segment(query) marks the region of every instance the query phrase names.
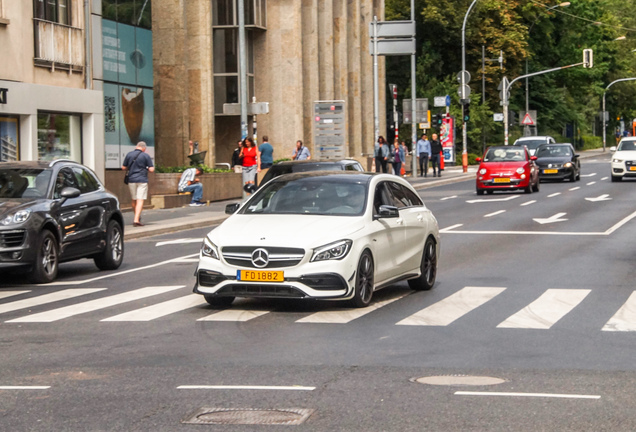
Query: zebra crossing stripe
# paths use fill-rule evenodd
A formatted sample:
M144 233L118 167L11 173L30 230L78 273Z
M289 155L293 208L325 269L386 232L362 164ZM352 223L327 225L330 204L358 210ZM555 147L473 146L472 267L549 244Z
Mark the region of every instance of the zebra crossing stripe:
M466 287L444 299L398 322L396 325L429 326L446 326L497 296L507 288L500 287Z
M602 331L616 331L625 332L636 331L636 291L630 295L628 299L615 314L605 325L602 329Z
M299 323L336 323L341 324L348 323L367 314L387 305L406 296L408 293L403 293L395 297L374 303L365 308L347 309L331 310L318 312L300 319L295 322Z
M220 311L199 319L196 321L208 321L231 322L245 322L269 313L271 311L265 310L256 310L234 309L225 309L227 310Z
M7 321L7 323L46 322L52 322L66 318L94 311L116 305L164 293L186 287L184 286L163 286L159 287L148 287L107 297L68 306Z
M28 290L24 291L12 291L0 292L0 299L18 295L31 292Z
M583 289L549 289L536 300L498 325L497 328L538 329L549 329L558 321L580 303L591 291Z
M69 289L42 295L37 297L25 299L4 304L0 304L0 314L45 304L68 299L104 290L107 288L96 288L94 289Z
M133 321L149 321L191 308L202 305L207 303L201 295L195 294L190 295L167 301L154 305L124 313L108 318L101 320L102 321L112 322Z

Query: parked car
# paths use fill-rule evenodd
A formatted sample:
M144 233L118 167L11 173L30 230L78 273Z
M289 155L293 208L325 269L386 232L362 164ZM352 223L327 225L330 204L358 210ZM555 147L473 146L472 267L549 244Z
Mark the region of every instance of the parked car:
M545 144L550 144L555 143L555 139L550 136L532 136L528 137L522 137L516 140L513 145L518 146L525 145L528 149L531 156L535 154L536 150L540 145Z
M611 152L613 152L611 160L611 181L614 182L621 181L623 178L636 177L636 137L624 137L619 143L618 147L613 146L609 148Z
M95 174L89 168L71 161L58 160L51 162L34 161L28 162L0 162L0 270L17 266L28 266L32 269L29 274L32 281L38 283L52 282L57 276L59 263L82 258L93 258L98 268L105 270L116 269L122 262L124 254L123 219L117 198L106 190Z
M342 159L344 160L324 161L305 160L299 161L283 161L273 165L258 184L263 185L273 178L285 174L314 171L351 171L364 172L364 169L358 161L351 159Z
M475 159L480 163L476 180L476 191L478 195L482 195L486 192L491 193L497 190L502 191L522 189L527 193L538 192L540 187L538 169L536 164L537 156L530 156L526 146L494 146L486 149L483 159L479 158Z
M194 292L202 294L210 305L229 305L237 297L251 297L346 300L356 307L366 307L371 301L374 291L406 279L412 289L430 290L436 279L440 240L437 221L410 184L403 179L394 175L351 172L338 173L308 172L279 176L262 187L244 203L227 205L226 212L232 215L206 236L200 254Z
M537 156L536 163L539 169L539 176L540 180L563 180L568 179L572 181L580 180L580 164L579 155L575 153L574 147L568 143L561 143L557 144L544 144L538 147L535 156Z

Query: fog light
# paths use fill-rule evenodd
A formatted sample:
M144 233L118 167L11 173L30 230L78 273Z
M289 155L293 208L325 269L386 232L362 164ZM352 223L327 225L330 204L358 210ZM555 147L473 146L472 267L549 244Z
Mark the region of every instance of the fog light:
M11 257L16 260L21 258L22 253L18 251L12 253Z
M525 173L524 175L523 173L520 177L522 178L520 179L525 179L526 177Z

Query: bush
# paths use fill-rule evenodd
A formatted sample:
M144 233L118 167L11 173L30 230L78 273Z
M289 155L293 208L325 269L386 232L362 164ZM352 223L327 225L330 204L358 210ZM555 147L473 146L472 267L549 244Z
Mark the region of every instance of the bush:
M188 169L194 166L176 166L170 167L158 165L155 168L155 172L160 173L181 173ZM230 173L235 172L232 170L223 169L217 168L211 168L206 165L200 165L199 168L201 168L204 173Z
M582 150L596 149L602 147L602 138L600 137L587 135L583 135L581 136L581 140L582 146L577 149Z

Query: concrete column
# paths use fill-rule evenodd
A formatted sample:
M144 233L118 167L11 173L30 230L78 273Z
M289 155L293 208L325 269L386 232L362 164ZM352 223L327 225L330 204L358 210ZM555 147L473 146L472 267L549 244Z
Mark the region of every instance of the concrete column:
M313 133L313 103L320 99L321 95L319 82L321 69L320 64L318 34L319 23L318 12L318 0L303 0L302 25L303 75L303 98L304 104L303 109L305 113L303 117L303 128L304 142L310 149L314 150Z
M347 43L348 51L347 55L348 59L348 93L347 104L348 120L349 142L349 156L360 160L366 168L366 160L360 156L363 152L362 131L362 111L361 64L360 47L363 42L361 38L361 30L362 26L360 18L361 14L360 1L348 2L347 11Z
M334 70L335 66L334 57L334 21L333 0L322 0L318 2L318 26L316 29L318 36L318 44L319 62L317 66L320 72L319 83L320 87L320 100L330 100L334 99Z

